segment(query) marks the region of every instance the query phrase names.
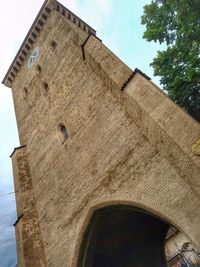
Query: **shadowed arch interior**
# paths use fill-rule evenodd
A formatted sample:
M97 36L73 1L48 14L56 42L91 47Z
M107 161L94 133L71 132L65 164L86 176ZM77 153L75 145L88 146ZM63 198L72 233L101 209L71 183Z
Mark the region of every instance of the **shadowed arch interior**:
M140 209L134 208L130 206L126 206L112 206L99 209L94 213L83 237L78 263L78 267L162 267L167 266L166 262L164 244L165 246L165 237L169 227L168 224Z

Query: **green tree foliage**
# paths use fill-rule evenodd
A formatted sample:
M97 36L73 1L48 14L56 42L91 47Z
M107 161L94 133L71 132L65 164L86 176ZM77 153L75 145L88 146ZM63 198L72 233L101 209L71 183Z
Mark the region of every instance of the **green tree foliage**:
M161 77L160 81L163 86L163 88L175 102L181 106L189 113L200 122L200 0L152 0L151 4L144 6L144 13L142 17L142 24L147 26L143 37L148 41L164 43L168 46L165 51L158 51L157 57L153 61L151 64L154 70L154 74Z

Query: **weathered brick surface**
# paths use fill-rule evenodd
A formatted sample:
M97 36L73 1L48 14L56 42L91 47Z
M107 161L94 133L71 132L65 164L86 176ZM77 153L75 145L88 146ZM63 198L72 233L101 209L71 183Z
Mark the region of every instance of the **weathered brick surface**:
M46 266L46 262L43 245L42 241L40 228L36 206L35 207L36 202L34 196L31 177L26 153L26 147L15 150L12 156L15 186L16 193L18 221L15 224L17 248L18 262L18 266L21 267L33 266L44 267Z
M87 34L61 16L57 12L53 11L38 39L34 47L38 46L41 50L39 58L32 68L28 70L26 61L14 82L12 89L21 144L27 146L27 159L30 169L31 189L34 194L35 203L31 202L36 208L24 222L22 232L28 236L40 230L48 267L76 266L82 236L94 210L99 207L119 203L133 205L144 209L182 230L196 245L200 247L200 239L199 158L191 153L191 144L199 138L200 128L191 118L177 107L151 83L138 74L134 76L123 92L121 88L133 72L119 60L98 40L91 35L84 47L86 56L84 62L81 46L87 38ZM63 122L68 129L70 137L63 144L60 139L58 125ZM49 89L46 94L43 86L44 82L48 83ZM58 45L53 50L50 44L53 39ZM28 89L28 95L24 100L23 87ZM24 202L17 198L18 211ZM39 64L43 70L38 74L36 67ZM29 219L38 217L38 223L34 219L29 225ZM31 240L27 239L27 246L32 246ZM31 258L31 253L27 248L26 253ZM31 264L27 266L44 266ZM14 167L15 179L17 173Z
M175 168L179 172L180 176L188 182L196 194L200 197L200 158L192 153L192 145L200 136L200 130L199 123L197 122L182 110L178 107L157 88L151 83L146 80L141 76L137 75L134 80L131 81L125 90L125 96L129 113L148 139L154 146Z

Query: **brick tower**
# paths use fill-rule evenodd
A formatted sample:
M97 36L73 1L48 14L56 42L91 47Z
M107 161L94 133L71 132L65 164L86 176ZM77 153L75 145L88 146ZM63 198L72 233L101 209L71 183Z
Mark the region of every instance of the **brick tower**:
M114 263L118 253L118 241L124 250L123 237L127 237L126 228L130 235L128 249L134 247L136 252L139 241L142 248L136 256L128 255L134 266L140 266L137 260L144 253L149 257L150 248L147 244L152 243L152 258L155 257L154 266L165 266L163 255L163 239L170 223L184 233L196 246L200 247L200 125L178 107L137 68L134 72L115 56L96 36L95 30L55 0L45 1L5 77L3 83L12 89L20 141L21 146L14 149L12 156L18 219L15 223L18 255L18 266L23 267L106 266L107 258ZM122 235L113 245L114 236L113 229ZM114 266L129 266L120 263ZM94 262L104 262L101 266ZM99 239L99 233L105 240ZM138 222L133 228L133 221ZM127 258L121 255L120 260ZM135 232L140 232L139 238ZM147 266L145 261L142 266Z

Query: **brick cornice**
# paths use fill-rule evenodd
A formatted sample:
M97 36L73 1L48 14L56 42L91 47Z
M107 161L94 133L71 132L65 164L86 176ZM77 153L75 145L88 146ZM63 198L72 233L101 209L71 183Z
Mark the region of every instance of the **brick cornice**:
M24 146L20 146L15 148L14 149L10 156L12 159L12 157L18 149L19 150L20 150L26 147L26 145L22 145Z

